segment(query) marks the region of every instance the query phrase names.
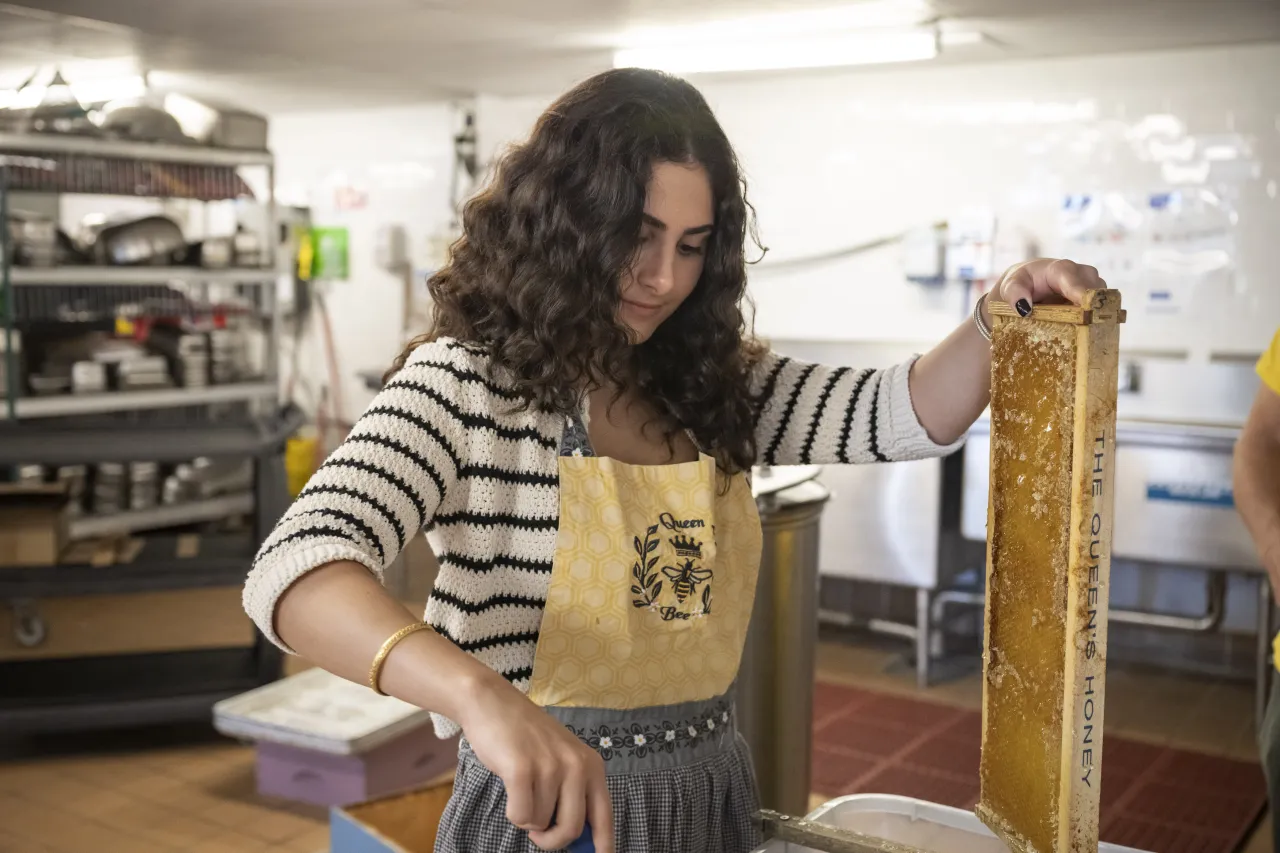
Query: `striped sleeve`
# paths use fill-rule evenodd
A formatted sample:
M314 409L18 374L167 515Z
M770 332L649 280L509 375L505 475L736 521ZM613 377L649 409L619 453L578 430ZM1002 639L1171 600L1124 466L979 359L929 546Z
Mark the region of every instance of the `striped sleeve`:
M755 432L759 464L772 465L872 463L929 458L946 455L961 446L963 439L945 447L932 441L920 423L910 397L909 378L914 359L880 370L822 366L770 353L754 368L753 389L760 399Z
M467 374L464 350L444 341L422 345L365 410L347 437L316 472L261 546L242 590L244 607L263 634L285 651L292 652L275 633L274 617L277 604L284 591L307 572L335 561L353 561L364 565L380 579L408 541L434 519L465 464L467 415L463 408L462 378Z

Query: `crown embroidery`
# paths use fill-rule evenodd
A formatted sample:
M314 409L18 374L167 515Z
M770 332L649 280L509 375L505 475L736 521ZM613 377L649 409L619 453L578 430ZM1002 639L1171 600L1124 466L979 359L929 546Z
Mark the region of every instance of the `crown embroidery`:
M690 537L680 534L672 538L671 543L678 558L695 559L701 559L702 555L702 545L698 542Z

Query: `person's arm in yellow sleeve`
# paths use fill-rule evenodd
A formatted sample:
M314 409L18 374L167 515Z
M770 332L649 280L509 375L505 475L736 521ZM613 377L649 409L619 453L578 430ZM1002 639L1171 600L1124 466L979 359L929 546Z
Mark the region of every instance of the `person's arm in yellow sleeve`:
M1280 333L1268 352L1259 363L1258 370L1262 382L1236 447L1234 459L1234 492L1236 506L1248 529L1270 578L1273 592L1280 602Z

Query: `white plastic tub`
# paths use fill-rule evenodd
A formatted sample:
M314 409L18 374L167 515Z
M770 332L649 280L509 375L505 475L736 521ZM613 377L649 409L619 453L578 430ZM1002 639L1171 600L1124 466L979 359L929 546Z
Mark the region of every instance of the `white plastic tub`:
M230 737L258 742L267 742L336 755L362 754L430 723L430 713L393 697L377 695L363 685L353 683L316 667L216 703L213 707L213 722L218 731Z
M811 821L892 841L934 853L1008 853L1008 848L973 814L962 810L905 797L888 795L858 794L834 799L817 808L806 817ZM773 840L758 849L755 853L813 853L810 848ZM1132 849L1103 843L1099 847L1099 853L1146 853Z

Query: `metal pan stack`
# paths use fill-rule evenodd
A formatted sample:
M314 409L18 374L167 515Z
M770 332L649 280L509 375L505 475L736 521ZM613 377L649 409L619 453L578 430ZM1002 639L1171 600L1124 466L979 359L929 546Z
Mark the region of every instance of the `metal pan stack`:
M93 512L98 515L105 515L118 513L124 510L126 503L126 494L127 486L125 466L121 463L104 462L98 464L94 470L92 500Z
M133 510L144 510L153 508L158 505L160 496L160 488L159 465L155 462L132 462L129 467L129 507Z

